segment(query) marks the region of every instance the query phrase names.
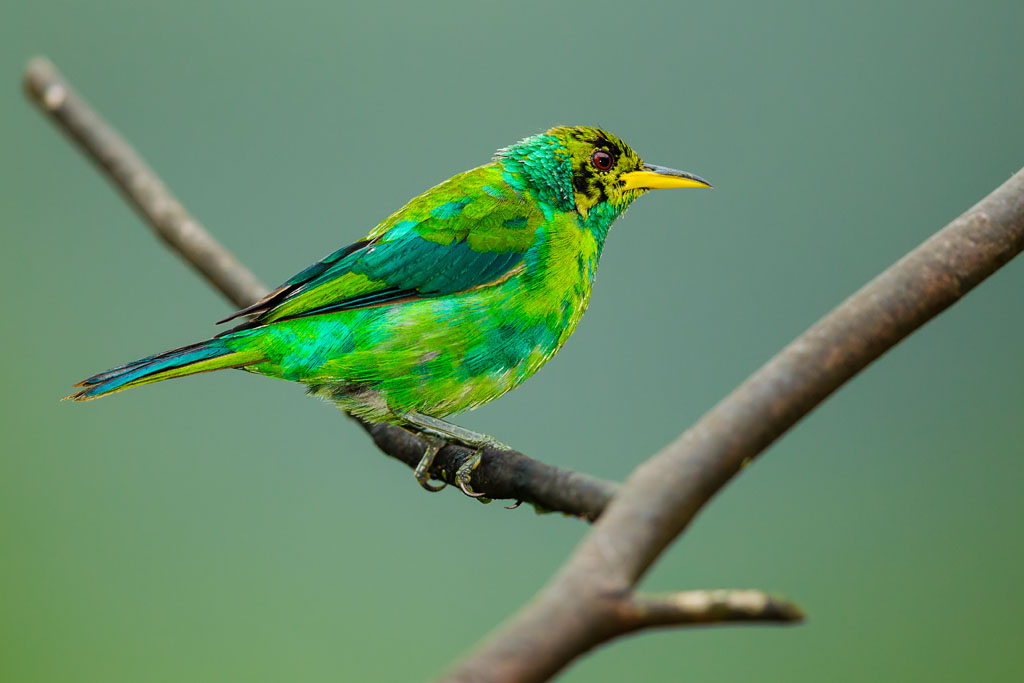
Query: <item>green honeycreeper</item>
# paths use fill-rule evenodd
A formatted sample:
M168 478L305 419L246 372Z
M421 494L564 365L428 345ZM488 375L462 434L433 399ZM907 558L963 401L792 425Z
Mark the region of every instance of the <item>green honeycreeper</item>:
M491 162L458 175L421 194L372 230L366 238L344 247L306 268L257 302L220 322L242 317L247 321L213 338L129 363L85 379L70 398L83 401L152 382L232 367L305 384L310 393L331 400L343 410L368 421L392 423L419 432L429 444L415 476L426 489L440 490L428 482L431 461L447 441L462 443L478 451L455 475L462 491L475 496L468 483L484 446L503 447L493 439L446 422L444 418L496 399L531 376L561 348L587 308L597 265L610 225L635 199L651 189L711 186L693 174L644 163L628 145L602 129L558 126L498 151Z

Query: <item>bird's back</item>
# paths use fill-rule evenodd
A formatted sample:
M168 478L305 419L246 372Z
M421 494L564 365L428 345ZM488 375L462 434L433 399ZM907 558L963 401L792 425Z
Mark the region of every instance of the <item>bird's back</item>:
M240 344L257 344L266 351L266 361L246 369L307 384L353 413L372 420L396 420L396 414L411 410L441 418L490 401L518 385L554 355L575 327L588 301L601 243L573 212L561 211L538 200L532 192L493 163L459 175L420 196L382 223L353 251L340 250L291 280L269 298L253 327L236 332Z

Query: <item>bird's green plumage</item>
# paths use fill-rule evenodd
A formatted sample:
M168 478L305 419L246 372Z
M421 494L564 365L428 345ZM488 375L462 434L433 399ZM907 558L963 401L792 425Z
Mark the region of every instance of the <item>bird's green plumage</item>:
M250 316L249 321L213 339L133 363L86 380L75 399L88 399L135 385L227 366L307 384L312 392L337 402L343 409L372 421L402 422L401 415L411 412L442 418L493 400L531 376L560 349L577 325L589 301L593 280L609 226L644 189L626 189L621 175L643 168L639 157L614 136L593 127L559 127L499 151L492 162L456 176L417 197L376 227L365 239L337 251L299 273L256 304L237 314ZM593 165L594 150L606 149L615 164L605 171Z

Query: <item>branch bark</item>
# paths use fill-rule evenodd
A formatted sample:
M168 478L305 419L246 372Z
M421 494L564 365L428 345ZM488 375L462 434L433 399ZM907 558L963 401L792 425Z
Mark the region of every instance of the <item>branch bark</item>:
M541 593L446 676L447 681L544 681L592 647L629 632L658 626L755 620L793 623L803 617L796 606L756 591L693 591L658 597L643 597L633 588L665 548L685 529L702 506L748 463L846 381L1024 250L1024 170L865 286L786 347L671 444L640 466L617 492L613 484L538 463L518 453L490 452L473 483L493 498L499 493L591 519L599 518L588 535ZM48 62L36 59L26 71L26 90L110 177L160 235L236 305L245 306L265 291L244 268L208 236L124 142L76 96ZM417 439L397 428L363 424L382 450L412 466L423 449ZM438 461L451 473L468 453L449 446ZM187 225L183 232L199 239L172 239L164 233L166 223Z
M26 93L105 175L167 246L191 266L230 302L242 309L259 299L269 291L252 273L206 231L199 221L192 216L127 142L75 92L49 60L37 57L27 65L23 78ZM559 512L592 521L598 517L618 488L618 484L585 474L545 464L518 452L487 449L481 464L473 474L472 487L492 499L509 499L531 503L541 510ZM384 453L414 468L426 446L419 438L395 426L357 421ZM432 471L441 480L454 485L454 473L473 452L461 446L449 445L438 454Z

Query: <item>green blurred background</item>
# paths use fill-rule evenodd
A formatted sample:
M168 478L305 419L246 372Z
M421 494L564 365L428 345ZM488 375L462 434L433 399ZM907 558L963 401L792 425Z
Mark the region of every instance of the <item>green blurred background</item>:
M612 231L590 311L559 358L517 392L460 420L547 462L621 479L817 317L1024 165L1024 2L811 3L543 2L328 3L42 2L7 5L0 44L0 207L4 314L0 481L0 681L416 681L436 674L536 591L587 529L580 521L421 492L408 469L379 455L361 430L295 386L234 372L203 376L80 406L57 402L73 382L95 371L209 335L228 306L157 243L109 186L20 95L20 69L33 54L48 54L81 92L129 138L187 206L270 285L356 238L414 194L489 157L494 149L558 123L596 123L620 135L650 161L699 172L717 185L715 191L656 193L640 201ZM568 681L1018 681L1024 676L1022 439L1024 263L1014 263L848 385L718 497L647 578L646 588L759 587L787 594L807 608L809 621L796 628L750 627L643 635L591 654L563 677Z

